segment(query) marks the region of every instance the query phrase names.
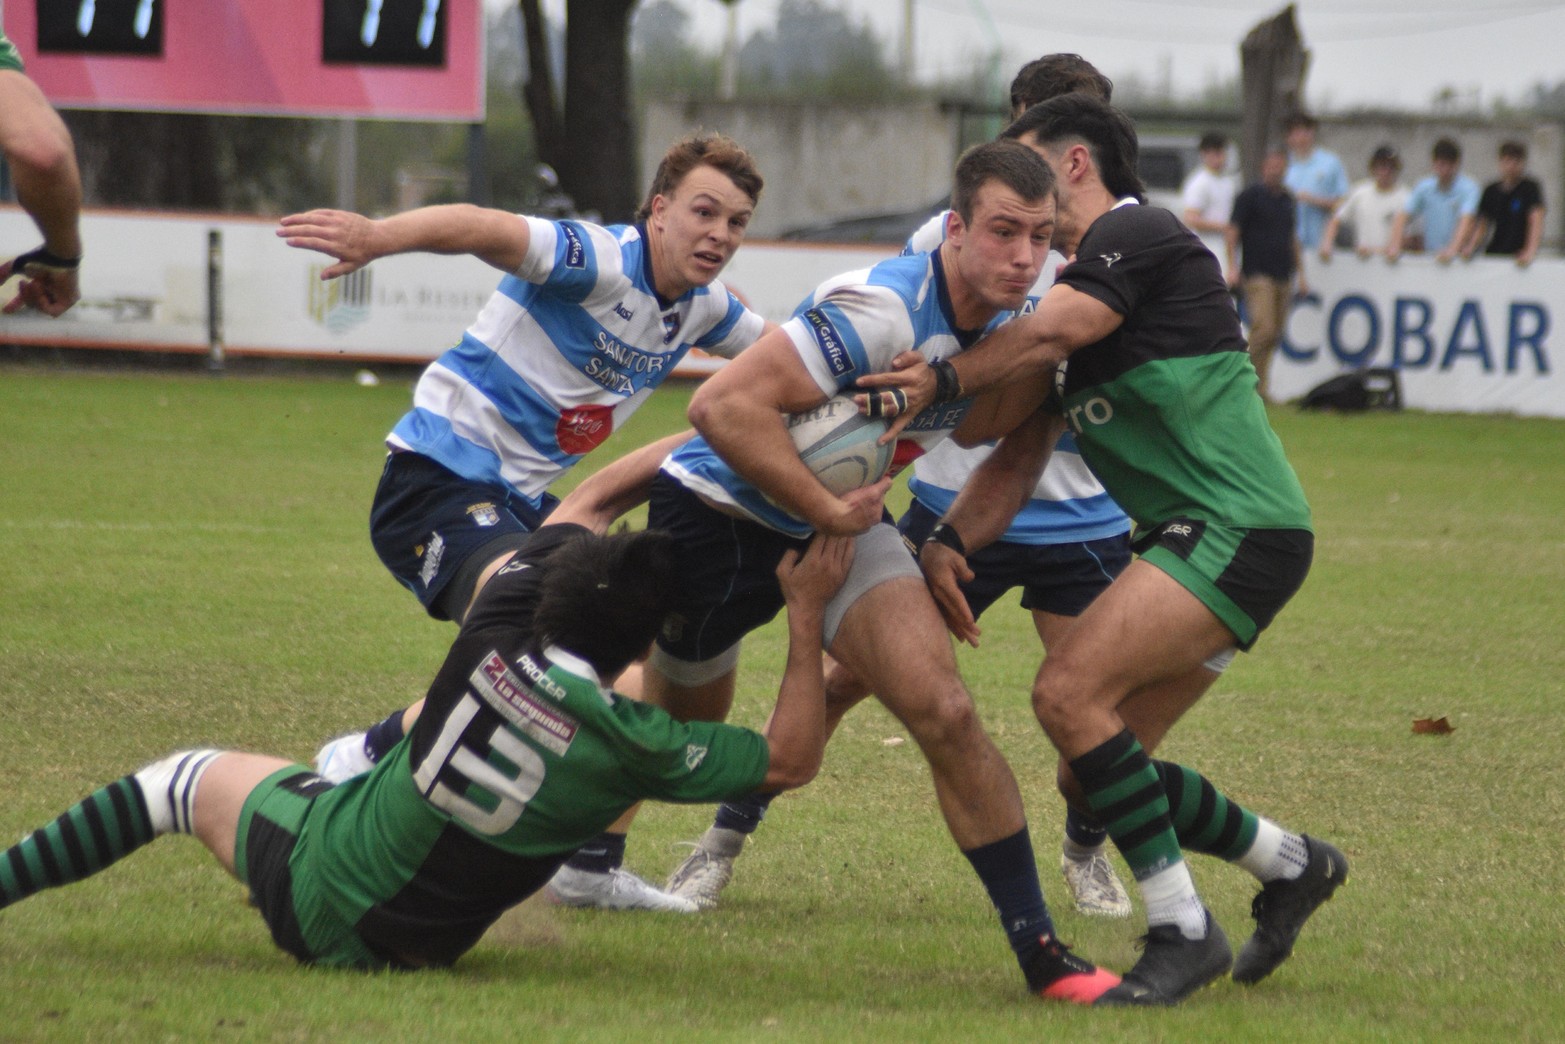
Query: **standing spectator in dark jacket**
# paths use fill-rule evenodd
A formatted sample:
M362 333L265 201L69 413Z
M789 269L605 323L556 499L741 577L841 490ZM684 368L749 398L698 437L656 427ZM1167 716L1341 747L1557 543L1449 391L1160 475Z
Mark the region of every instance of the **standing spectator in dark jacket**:
M1249 320L1249 351L1258 376L1258 390L1266 399L1270 359L1280 339L1296 277L1298 293L1308 292L1295 220L1295 198L1283 182L1288 162L1287 153L1279 148L1268 151L1262 163L1261 180L1242 190L1236 199L1226 236L1229 285L1242 289Z

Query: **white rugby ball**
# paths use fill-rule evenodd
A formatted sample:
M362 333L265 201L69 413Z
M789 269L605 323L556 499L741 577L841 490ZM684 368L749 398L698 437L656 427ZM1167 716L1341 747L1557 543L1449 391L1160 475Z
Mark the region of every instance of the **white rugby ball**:
M814 474L830 491L839 496L877 481L886 473L892 462L895 444L878 445L877 440L888 430L885 419L866 417L859 412L851 393L840 393L815 408L785 417L787 427L801 458Z

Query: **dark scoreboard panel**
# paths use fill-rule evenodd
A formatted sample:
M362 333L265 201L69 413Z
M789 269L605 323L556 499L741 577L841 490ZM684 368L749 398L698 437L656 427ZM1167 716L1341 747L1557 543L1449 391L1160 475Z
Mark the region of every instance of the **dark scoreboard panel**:
M446 2L442 0L323 0L323 29L322 58L324 62L440 67L445 64Z
M159 56L163 54L163 10L168 0L36 0L37 28L37 48L40 53Z

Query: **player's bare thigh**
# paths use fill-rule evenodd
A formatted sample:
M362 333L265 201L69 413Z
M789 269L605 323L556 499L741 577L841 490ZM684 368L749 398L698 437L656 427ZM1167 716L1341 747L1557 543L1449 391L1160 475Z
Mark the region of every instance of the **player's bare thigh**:
M245 801L256 786L272 774L295 763L279 757L238 752L225 752L213 760L203 773L196 790L192 817L195 834L230 873L235 873L234 861L238 822Z
M1129 566L1083 613L1046 658L1034 687L1034 709L1057 746L1070 757L1103 741L1123 727L1116 709L1132 692L1188 673L1214 654L1233 645L1235 636L1203 603L1166 573L1140 559ZM1137 708L1143 718L1155 708ZM1188 707L1179 707L1175 717Z
M971 699L960 679L947 629L922 579L896 577L867 590L847 611L829 652L866 691L874 693L895 716L915 732L943 715L971 718Z

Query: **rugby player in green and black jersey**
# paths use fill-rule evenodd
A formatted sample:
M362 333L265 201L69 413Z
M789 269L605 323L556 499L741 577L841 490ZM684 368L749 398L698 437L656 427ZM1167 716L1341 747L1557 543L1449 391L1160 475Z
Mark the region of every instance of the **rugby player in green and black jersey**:
M819 768L825 736L821 638L825 605L840 587L852 558L852 540L823 536L783 560L776 571L787 600L790 644L787 668L766 734L712 722L679 723L655 707L618 697L604 684L647 650L667 615L668 594L676 584L669 536L654 531L600 535L612 515L580 510L572 495L485 588L467 617L410 733L370 772L334 786L302 765L270 756L208 750L182 751L103 787L0 855L0 907L99 871L162 833L192 833L246 886L279 947L304 962L365 968L447 966L474 945L500 914L543 886L566 858L639 800L711 802L805 784ZM637 482L642 491L668 446L653 443Z
M1145 950L1136 964L1097 1004L1172 1004L1231 969L1236 982L1259 982L1287 958L1305 921L1346 880L1347 860L1330 844L1291 832L1237 805L1192 769L1148 755L1216 675L1201 666L1250 646L1304 581L1314 548L1307 499L1267 418L1245 342L1216 258L1167 211L1142 205L1134 128L1118 109L1079 93L1033 106L1004 133L1040 150L1058 177L1055 247L1072 259L1032 315L1013 320L958 357L928 365L908 355L902 370L860 380L865 389L902 387L910 416L932 403L977 393L988 430L968 437L992 437L1009 432L1040 409L1055 414L1052 431L1035 449L1044 458L1065 422L1109 494L1135 520L1138 557L1085 611L1039 670L1032 693L1035 713L1060 753L1059 781L1067 800L1102 819L1140 886L1149 919ZM1193 886L1181 849L1214 855L1245 867L1263 884L1251 908L1258 926L1237 957ZM979 470L943 518L970 552L1004 532L1008 507L1021 501L997 469ZM930 584L956 592L956 568Z

